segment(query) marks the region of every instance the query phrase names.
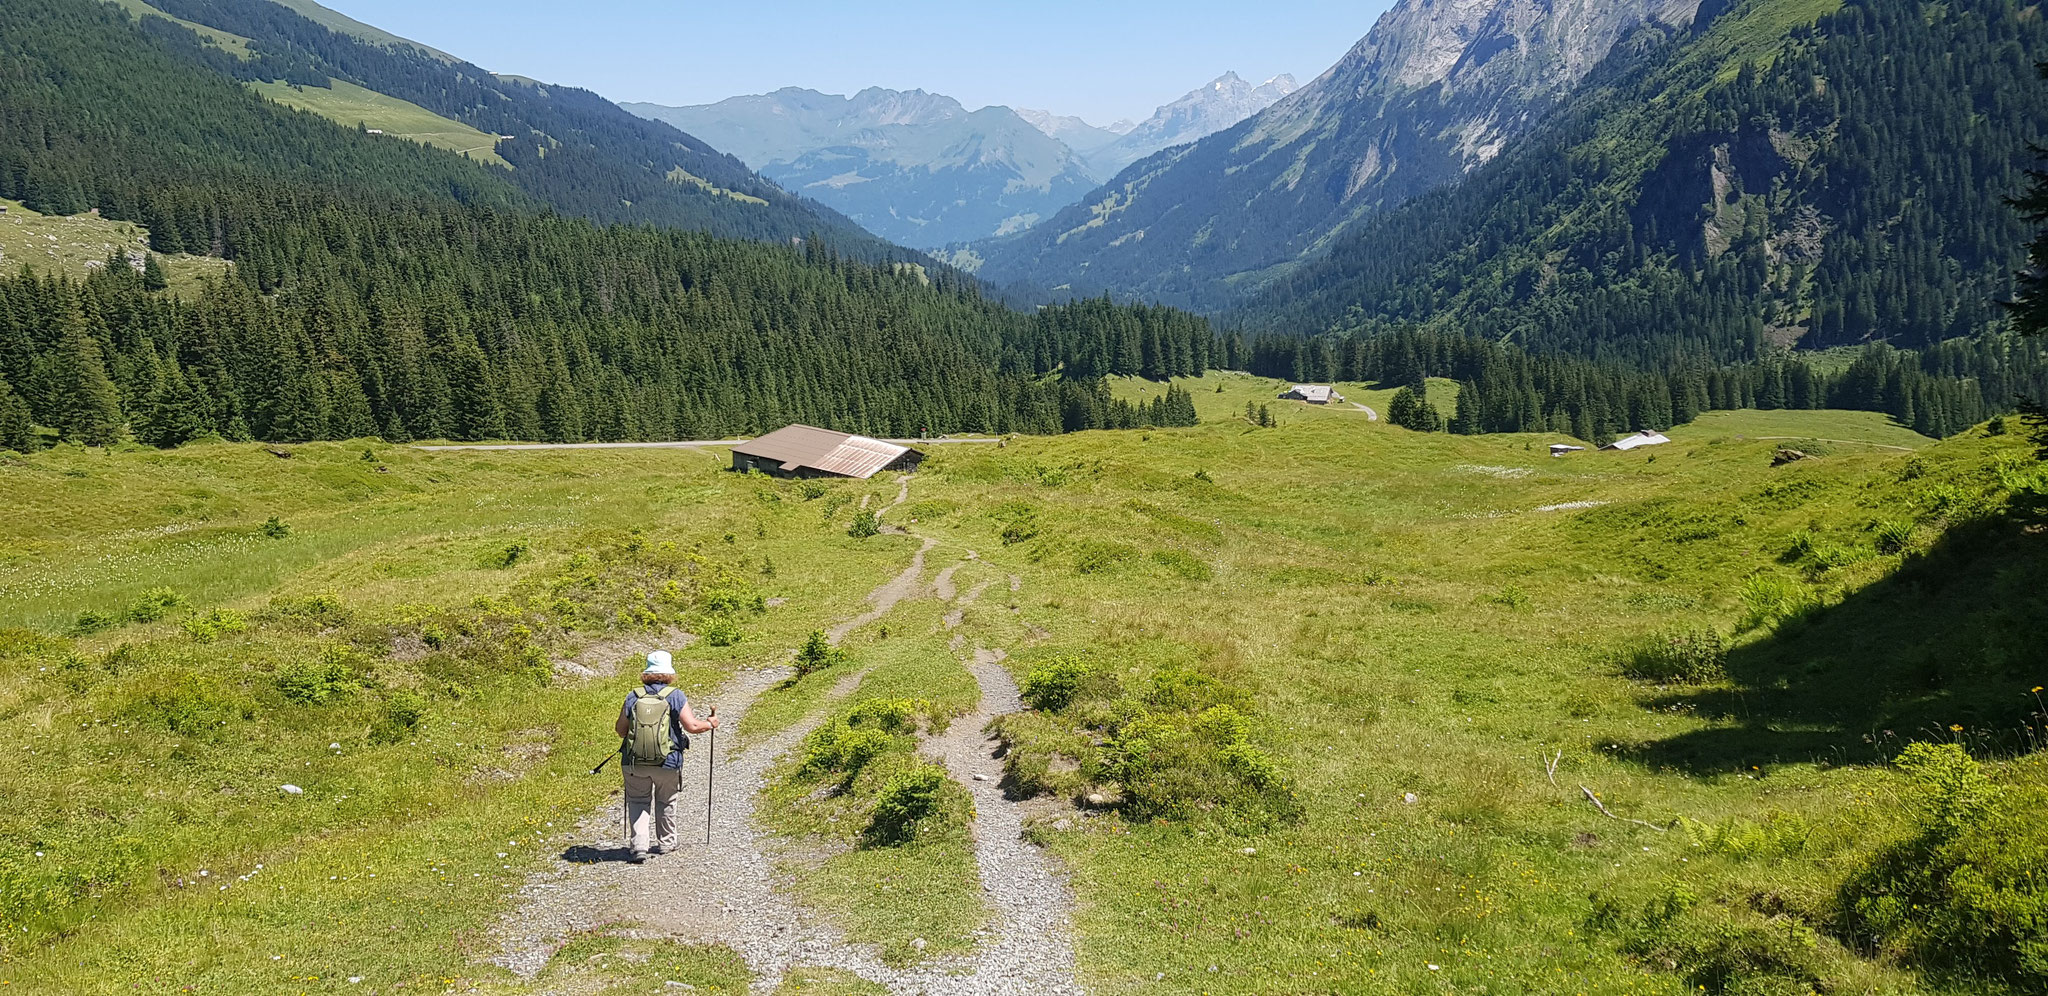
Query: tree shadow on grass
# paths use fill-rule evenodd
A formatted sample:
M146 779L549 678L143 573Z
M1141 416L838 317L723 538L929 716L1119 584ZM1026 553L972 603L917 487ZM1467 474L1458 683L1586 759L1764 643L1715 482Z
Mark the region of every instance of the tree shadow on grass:
M1912 556L1888 577L1848 594L1841 602L1784 621L1770 635L1732 650L1727 663L1732 687L1658 694L1644 702L1649 709L1695 709L1699 715L1730 723L1636 746L1630 753L1641 763L1704 774L1759 769L1778 763L1884 763L1910 740L1956 740L1983 754L2009 753L2041 745L2041 702L2030 690L2048 680L2048 530L2008 518L1993 517L1952 526L1932 548Z

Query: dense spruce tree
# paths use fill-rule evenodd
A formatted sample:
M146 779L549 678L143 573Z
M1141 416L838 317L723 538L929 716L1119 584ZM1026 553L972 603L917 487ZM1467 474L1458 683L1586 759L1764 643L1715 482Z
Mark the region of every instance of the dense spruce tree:
M2048 170L2037 164L2028 174L2028 189L2013 202L2022 218L2038 227L2029 246L2027 264L2017 277L2018 293L2009 306L2014 329L2027 337L2038 338L2048 334ZM2048 461L2048 397L2036 395L2022 399L2020 407L2040 449L2041 458ZM2032 145L2038 161L2048 160L2048 148ZM2037 67L2044 77L2048 77L2048 63Z
M26 402L14 392L4 377L0 377L0 449L26 453L38 448L39 440L35 433L30 413Z
M1426 385L1421 388L1403 385L1396 393L1390 404L1388 419L1392 424L1418 432L1435 432L1444 430L1444 421L1441 414L1426 398Z
M98 341L88 332L75 301L59 315L56 348L44 366L44 377L52 403L48 423L57 428L64 440L91 446L105 446L119 440L125 421L118 392L107 373Z

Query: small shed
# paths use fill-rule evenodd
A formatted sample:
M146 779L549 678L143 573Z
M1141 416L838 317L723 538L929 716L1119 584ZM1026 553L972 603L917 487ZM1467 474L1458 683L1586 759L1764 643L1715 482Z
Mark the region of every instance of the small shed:
M799 424L791 425L733 447L732 470L738 472L759 471L781 477L836 477L866 479L886 470L914 471L926 454L912 448L871 438Z
M1337 393L1333 387L1326 385L1305 385L1297 384L1279 396L1280 400L1292 400L1301 401L1311 404L1324 405L1345 400L1343 396Z
M1549 452L1552 457L1561 457L1569 453L1584 451L1586 447L1577 445L1558 443L1550 445Z
M371 135L383 135L385 132L381 129L370 128L372 129L366 129L366 134Z
M1631 435L1620 438L1602 447L1601 450L1618 451L1628 451L1644 447L1668 444L1672 441L1662 434L1654 431L1643 430Z

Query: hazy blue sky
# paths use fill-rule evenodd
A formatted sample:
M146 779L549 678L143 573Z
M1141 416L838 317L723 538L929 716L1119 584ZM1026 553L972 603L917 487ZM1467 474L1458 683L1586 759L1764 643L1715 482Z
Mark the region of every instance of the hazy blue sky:
M688 105L793 85L846 94L870 85L946 93L973 107L999 103L1081 115L1100 125L1121 116L1136 119L1229 69L1255 82L1288 71L1305 83L1333 63L1366 32L1392 0L1298 0L1288 3L1200 0L1096 0L1092 2L982 2L757 0L683 3L668 0L322 0L352 17L455 54L492 70L587 87L611 99Z

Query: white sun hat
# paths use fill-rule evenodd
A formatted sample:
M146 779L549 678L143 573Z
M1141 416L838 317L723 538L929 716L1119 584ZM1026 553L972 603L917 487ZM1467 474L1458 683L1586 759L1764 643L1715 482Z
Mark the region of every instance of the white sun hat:
M655 650L646 655L646 666L642 674L674 676L675 672L670 653L664 650Z

